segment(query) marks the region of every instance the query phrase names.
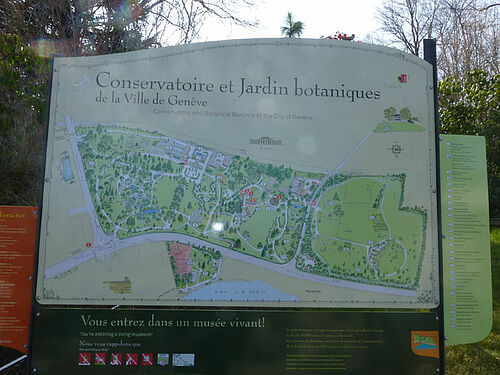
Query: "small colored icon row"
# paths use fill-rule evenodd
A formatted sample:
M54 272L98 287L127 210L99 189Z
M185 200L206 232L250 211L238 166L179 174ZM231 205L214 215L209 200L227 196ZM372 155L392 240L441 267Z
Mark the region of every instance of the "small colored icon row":
M123 365L128 366L136 366L140 365L145 366L153 366L154 362L154 357L152 353L118 353L96 352L95 353L89 352L79 352L78 365L82 366L99 365L104 365L119 366ZM167 366L169 363L169 353L157 353L156 364L162 366Z

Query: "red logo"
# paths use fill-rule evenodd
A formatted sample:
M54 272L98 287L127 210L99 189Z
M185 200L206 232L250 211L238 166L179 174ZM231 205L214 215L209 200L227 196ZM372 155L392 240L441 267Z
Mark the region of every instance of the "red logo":
M153 364L153 358L152 353L142 353L142 354L141 360L142 366L152 366Z
M120 353L112 353L111 356L110 363L108 364L116 366L117 365L122 365L122 354Z
M98 352L96 353L95 354L95 365L105 365L106 363L106 353L104 352Z
M408 83L408 79L407 74L400 74L402 75L398 76L398 80L400 83L404 83L404 84Z
M80 352L79 354L78 365L83 366L87 366L91 365L91 353L89 352Z
M125 365L128 366L137 366L138 364L138 354L136 353L127 353L126 356Z

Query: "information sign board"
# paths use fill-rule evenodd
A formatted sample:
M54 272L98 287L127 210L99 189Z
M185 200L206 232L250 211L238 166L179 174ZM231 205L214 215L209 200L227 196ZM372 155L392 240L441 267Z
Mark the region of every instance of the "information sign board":
M36 244L37 207L27 206L0 206L0 346L12 348L27 354L29 332L31 299L35 248Z
M238 374L314 374L339 373L350 375L365 373L369 369L371 374L433 374L439 371L439 322L434 313L338 312L269 311L245 311L137 309L126 310L42 308L35 318L35 334L38 339L33 344L32 371L38 374L52 374L60 372L75 374L203 374L207 375ZM63 322L64 329L53 330Z
M389 48L341 41L273 39L217 42L94 57L55 59L48 136L36 299L43 304L101 304L272 307L356 307L433 308L439 305L438 233L433 75L432 66L419 58Z
M444 313L446 345L462 344L480 341L488 335L492 326L492 298L490 248L488 210L488 198L485 137L457 135L441 135L441 165L443 244Z

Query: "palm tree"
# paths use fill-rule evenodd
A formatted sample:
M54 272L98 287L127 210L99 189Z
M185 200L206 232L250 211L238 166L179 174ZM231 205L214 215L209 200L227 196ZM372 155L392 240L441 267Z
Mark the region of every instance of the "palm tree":
M281 33L285 36L291 38L300 37L303 31L304 27L304 23L300 21L294 22L292 14L289 11L286 18L286 25L282 27L281 28Z

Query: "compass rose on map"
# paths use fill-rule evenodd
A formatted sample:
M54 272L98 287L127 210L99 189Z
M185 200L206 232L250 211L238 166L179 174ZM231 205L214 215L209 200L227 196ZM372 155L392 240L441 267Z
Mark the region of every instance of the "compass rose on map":
M396 142L394 142L394 144L388 148L386 149L390 151L391 151L396 159L400 155L402 151L404 151L403 147Z

